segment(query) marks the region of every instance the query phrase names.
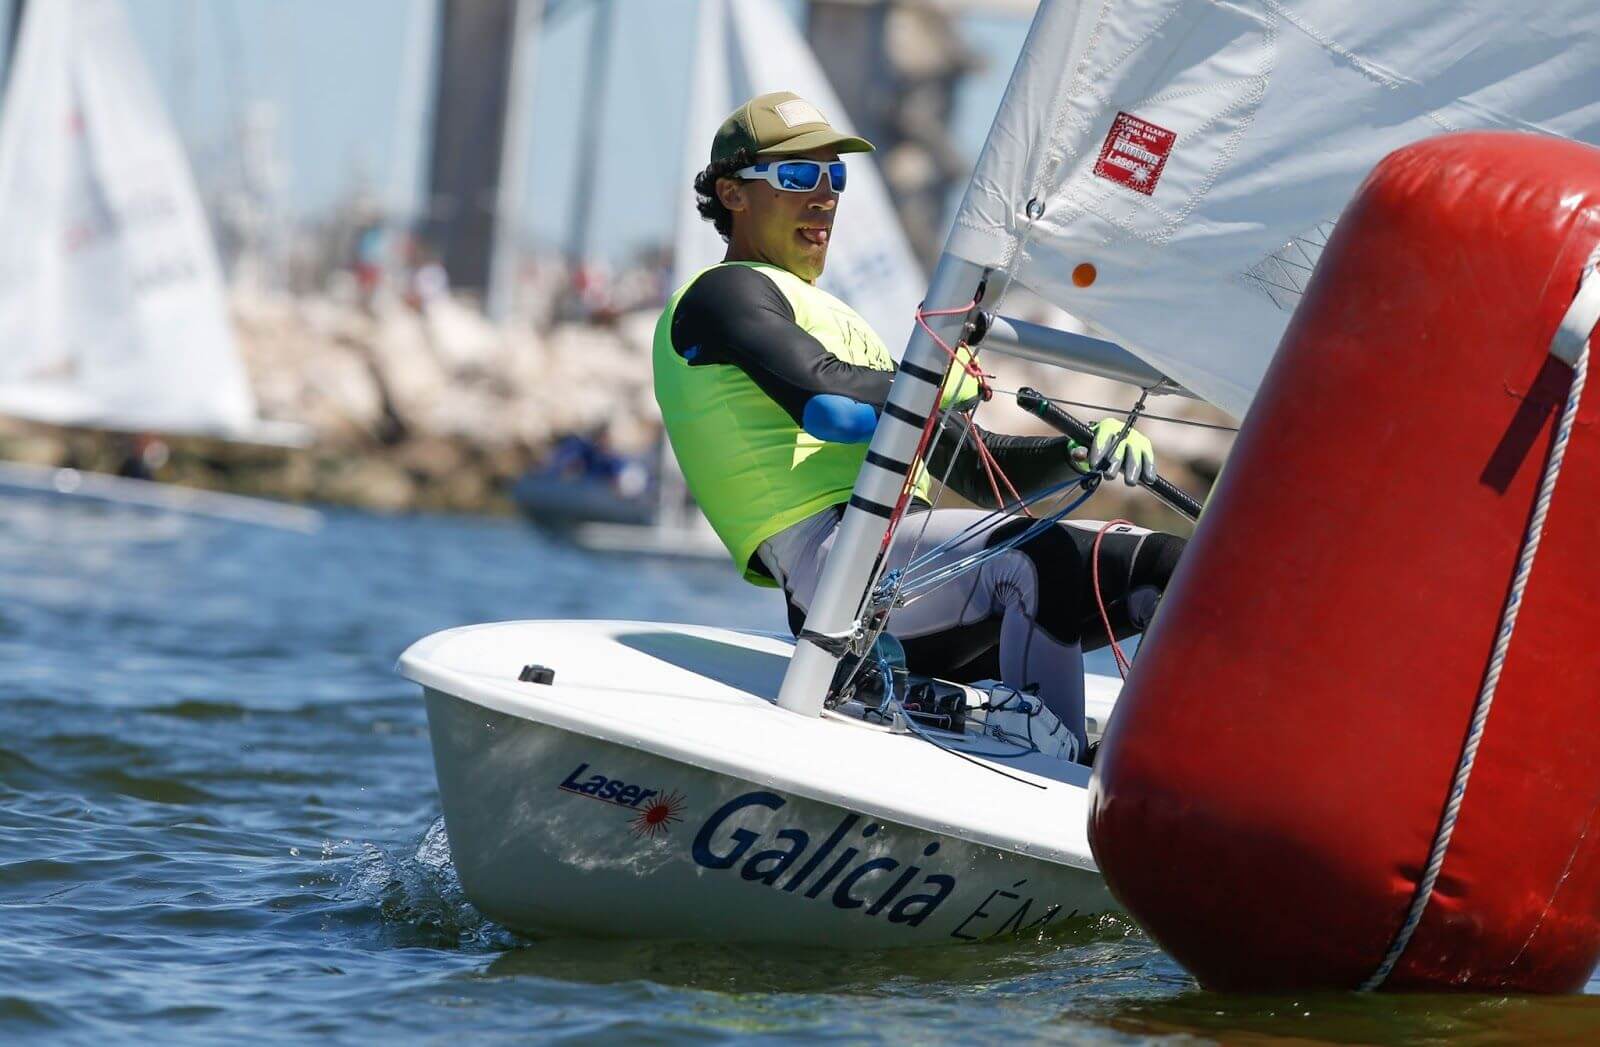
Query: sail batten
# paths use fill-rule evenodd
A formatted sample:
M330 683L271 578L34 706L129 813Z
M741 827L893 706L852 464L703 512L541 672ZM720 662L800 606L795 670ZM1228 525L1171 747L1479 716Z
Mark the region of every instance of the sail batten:
M948 249L959 257L996 270L1116 338L1150 364L1234 415L1243 416L1342 206L1376 162L1394 149L1449 130L1531 130L1590 142L1600 141L1600 10L1586 0L1554 0L1535 9L1476 0L1419 9L1387 0L1244 0L1226 5L1192 0L1047 0L1040 6L958 215Z

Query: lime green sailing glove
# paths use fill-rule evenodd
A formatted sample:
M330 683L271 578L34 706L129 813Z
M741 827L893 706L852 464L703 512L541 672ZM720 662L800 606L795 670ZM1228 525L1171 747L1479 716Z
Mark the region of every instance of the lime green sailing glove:
M977 379L966 367L974 362L974 354L966 345L959 345L956 352L956 360L950 368L943 385L939 404L941 408L960 408L977 403L982 396L982 387Z
M1103 470L1106 476L1111 477L1121 474L1127 486L1135 486L1141 482L1154 480L1157 476L1154 449L1149 439L1135 429L1127 428L1125 419L1107 418L1093 426L1094 438L1092 447L1087 448L1075 443L1070 450L1071 462L1083 474L1092 471L1092 463L1098 463L1105 459L1109 450L1111 455Z

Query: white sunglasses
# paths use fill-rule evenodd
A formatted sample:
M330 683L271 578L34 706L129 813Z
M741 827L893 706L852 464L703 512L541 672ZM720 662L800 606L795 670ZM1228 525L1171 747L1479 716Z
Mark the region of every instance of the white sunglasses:
M844 192L846 182L846 164L838 160L827 162L801 159L767 162L746 167L734 172L738 177L748 180L763 180L779 190L791 192L814 192L821 182L822 172L826 169L831 190L836 194Z

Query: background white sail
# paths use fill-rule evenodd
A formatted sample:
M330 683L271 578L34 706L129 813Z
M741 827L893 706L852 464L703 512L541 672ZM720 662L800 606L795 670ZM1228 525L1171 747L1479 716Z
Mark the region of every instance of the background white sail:
M736 106L754 95L789 89L817 105L836 128L854 133L848 116L805 41L777 0L701 0L688 117L683 138L686 149L683 168L684 208L679 217L675 246L674 287L698 270L721 259L726 246L709 223L699 218L688 186L708 162L710 146L718 126ZM907 341L925 281L869 153L848 156L850 183L840 202L839 219L830 242L826 268L818 285L848 303L873 326L897 358Z
M41 0L28 5L0 122L0 384L0 412L54 423L134 430L211 433L257 439L293 439L292 428L257 422L253 397L228 324L219 269L187 164L116 0Z
M1043 0L960 210L947 250L969 261L1011 272L1014 279L1109 333L1150 363L1236 416L1246 410L1329 230L1366 173L1387 153L1408 143L1452 130L1502 128L1600 141L1600 7L1591 0L1404 2L1385 0ZM1078 286L1072 274L1086 262L1098 271L1092 285Z

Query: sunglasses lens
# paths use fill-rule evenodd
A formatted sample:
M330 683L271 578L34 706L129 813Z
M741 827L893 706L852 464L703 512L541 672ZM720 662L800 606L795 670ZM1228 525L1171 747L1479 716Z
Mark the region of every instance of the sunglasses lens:
M777 179L780 187L786 190L808 192L814 190L819 183L821 174L821 165L814 161L788 161L777 164Z
M829 164L829 177L832 188L835 193L842 193L846 186L846 164L841 161L836 161Z

